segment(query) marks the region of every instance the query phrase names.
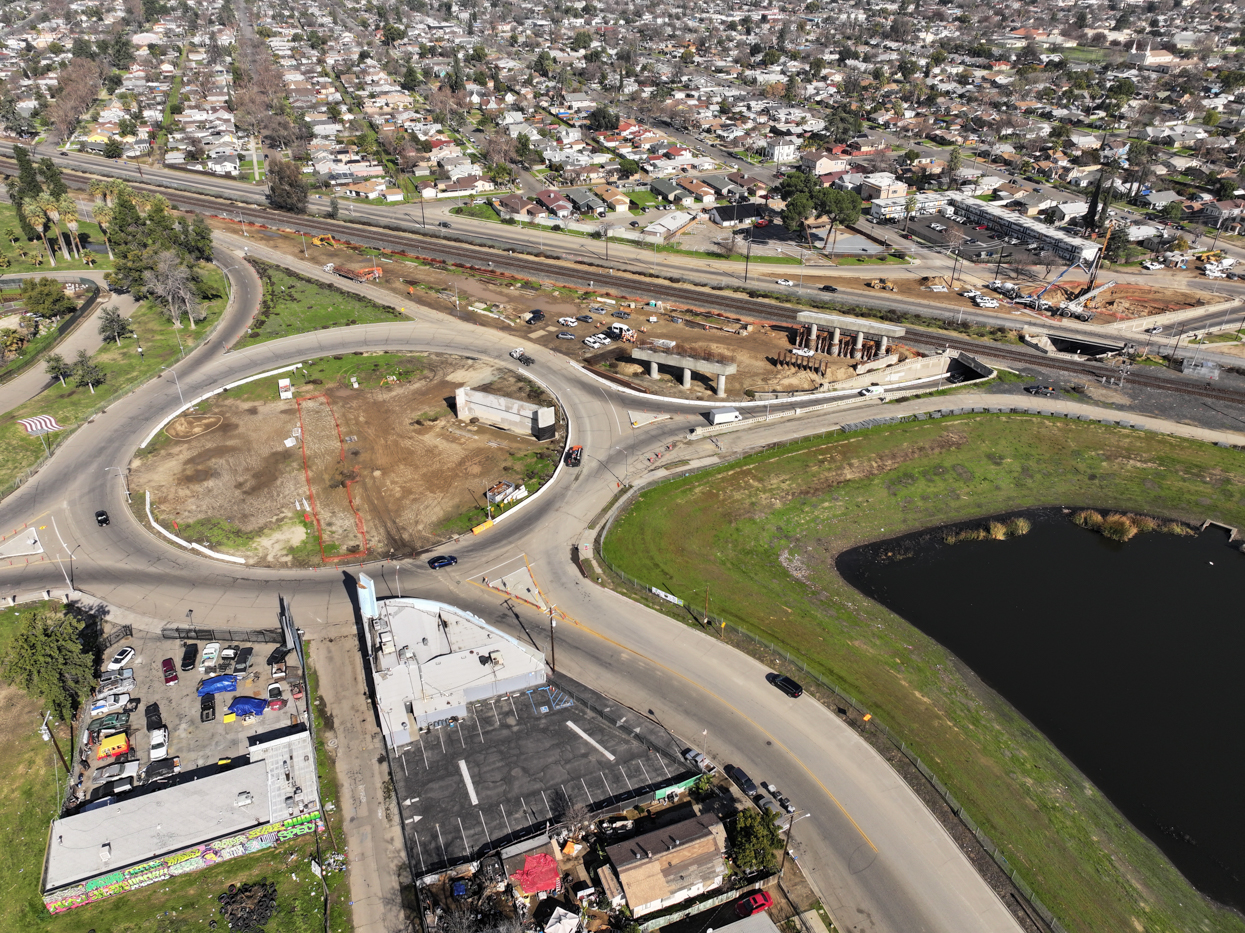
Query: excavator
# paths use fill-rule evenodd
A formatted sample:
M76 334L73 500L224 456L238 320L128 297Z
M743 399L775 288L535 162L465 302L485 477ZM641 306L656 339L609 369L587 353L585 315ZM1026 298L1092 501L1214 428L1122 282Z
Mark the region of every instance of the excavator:
M335 245L333 238L328 235L313 236L312 244L316 246L328 246L330 247Z

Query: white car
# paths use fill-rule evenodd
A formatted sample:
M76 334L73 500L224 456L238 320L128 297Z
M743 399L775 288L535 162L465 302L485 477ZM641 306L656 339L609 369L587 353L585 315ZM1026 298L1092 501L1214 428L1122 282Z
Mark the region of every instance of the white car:
M204 649L200 662L199 669L199 673L205 673L215 668L216 663L221 647L220 643L209 643Z
M795 283L789 279L784 278L776 280L776 284L783 286L790 287L794 286Z
M596 337L587 337L582 342L591 349L598 349L601 345Z
M122 708L130 701L131 697L129 693L117 693L102 697L94 702L90 708L91 717L99 716Z
M815 351L808 348L797 348L792 349L790 352L794 355L801 357L811 357L815 355Z
M558 319L557 323L562 326L567 327L575 327L579 323L574 317L563 317Z
M613 342L611 338L604 334L598 334L595 338L599 345L603 346L607 346Z
M114 671L121 670L135 656L135 650L131 647L126 646L119 650L112 658L107 667L107 671Z
M154 761L163 759L167 756L169 732L167 726L162 726L157 729L152 731L149 736L150 760Z
M1160 263L1152 261L1146 261L1141 264L1142 268L1148 271L1157 271L1162 269L1163 265Z

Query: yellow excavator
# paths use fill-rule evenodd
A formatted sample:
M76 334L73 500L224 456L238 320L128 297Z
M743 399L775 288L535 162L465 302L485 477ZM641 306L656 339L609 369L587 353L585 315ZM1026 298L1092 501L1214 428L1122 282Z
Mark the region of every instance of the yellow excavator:
M335 245L332 237L328 235L314 236L311 243L316 246L333 246Z

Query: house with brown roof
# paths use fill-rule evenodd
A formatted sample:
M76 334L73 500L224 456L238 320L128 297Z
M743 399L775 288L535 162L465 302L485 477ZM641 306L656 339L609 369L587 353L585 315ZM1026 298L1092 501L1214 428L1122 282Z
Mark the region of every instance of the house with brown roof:
M725 877L726 831L718 816L707 813L608 847L605 852L615 868L633 917L638 917L664 909L721 886Z

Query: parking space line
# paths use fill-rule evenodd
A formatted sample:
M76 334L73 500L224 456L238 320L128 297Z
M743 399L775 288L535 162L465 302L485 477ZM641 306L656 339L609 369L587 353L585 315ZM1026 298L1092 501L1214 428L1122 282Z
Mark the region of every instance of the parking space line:
M415 837L421 868L421 874L427 874L424 858L422 854L422 846L420 842L418 832L412 831L412 835Z
M513 695L508 694L507 697L511 703L513 712L517 720L518 719L517 708L513 701Z
M464 841L465 855L469 858L472 851L469 843L468 843L464 828L460 817L456 817L460 827L460 832Z
M666 777L670 778L671 776L663 756L658 756L658 761L662 764Z
M586 784L586 780L581 776L581 783L585 789L586 799L586 805L591 806L593 799L593 795L589 790Z
M440 740L441 745L443 753L447 753L445 746L443 732L442 730L438 728L437 733Z
M553 816L551 808L548 801L543 789L541 791L542 797L546 805L547 811L549 815L549 819L552 820Z
M570 729L603 754L611 761L615 760L616 756L611 753L591 737L575 723L568 721L567 724Z
M487 828L487 825L484 819L482 812L478 810L477 812L480 818L487 842L491 850L493 848L491 836Z
M529 698L529 702L531 703L534 714L540 715L539 714L535 705L533 695L534 691L528 690L527 694Z
M463 735L463 730L460 725L456 730L460 737L460 741L464 750L466 747L465 742L465 738Z
M628 777L625 772L625 767L620 764L620 772L622 772L624 778L630 791L634 791L634 787L631 784Z
M418 742L424 761L426 770L429 769L429 765L426 752L423 745L422 739L422 735L419 736Z
M653 783L652 779L648 774L646 767L644 765L643 760L639 759L637 760L645 776L646 783Z
M499 716L497 712L494 698L490 698L490 703L492 707L495 717L496 722L495 723L496 727L500 727L500 721Z
M437 833L443 854L443 858L448 866L450 862L448 855L440 829L439 823L437 824Z
M478 731L482 744L484 744L484 739L481 726L479 720L478 711L473 717L477 723L477 727Z
M478 805L478 800L474 785L465 760L459 760L458 765L461 773L472 805L474 806Z
M614 792L612 790L609 786L604 776L603 772L598 771L602 779L607 792L607 796L612 797L614 796Z
M507 835L510 836L514 834L509 823L507 815L504 808L504 804L499 804L503 817L507 827Z

